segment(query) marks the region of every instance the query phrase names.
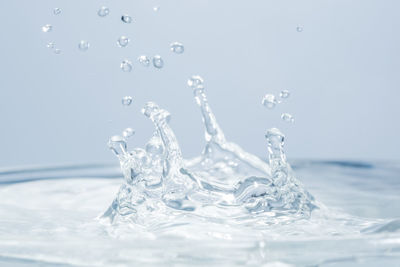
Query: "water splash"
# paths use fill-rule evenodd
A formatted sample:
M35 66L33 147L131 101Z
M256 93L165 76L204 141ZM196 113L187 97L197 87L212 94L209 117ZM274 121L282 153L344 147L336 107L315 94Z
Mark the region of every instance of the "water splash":
M193 159L184 159L177 139L169 123L171 116L167 110L160 108L155 102L148 102L141 111L153 123L156 130L144 149L138 147L129 152L125 139L120 136L115 136L110 139L109 146L119 160L125 180L112 204L103 216L112 222L127 221L144 226L156 227L161 224L176 223L188 212L194 216L237 223L255 220L264 224L273 224L283 220L292 220L309 217L312 210L317 207L313 198L295 177L283 151L284 137L280 131L274 128L267 131L266 135L269 155L268 163L245 151L237 145L227 141L211 109L206 96L202 78L194 75L187 83L193 90L196 102L200 109L205 129L206 145L201 155Z

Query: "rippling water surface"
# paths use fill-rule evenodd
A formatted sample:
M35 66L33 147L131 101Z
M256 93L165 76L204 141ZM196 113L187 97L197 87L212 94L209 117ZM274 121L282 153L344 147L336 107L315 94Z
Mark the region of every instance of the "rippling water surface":
M98 165L2 170L0 174L0 266L23 266L27 265L46 266L131 266L135 264L163 265L205 265L300 266L376 266L384 264L388 266L399 266L400 258L400 167L397 163L326 162L298 161L293 164L293 168L306 187L324 206L313 211L310 218L275 223L261 224L257 214L249 215L252 219L242 222L238 219L229 221L197 215L190 211L180 211L173 215L176 223L165 218L151 218L146 226L138 224L124 224L110 225L99 219L118 191L123 179L117 166Z

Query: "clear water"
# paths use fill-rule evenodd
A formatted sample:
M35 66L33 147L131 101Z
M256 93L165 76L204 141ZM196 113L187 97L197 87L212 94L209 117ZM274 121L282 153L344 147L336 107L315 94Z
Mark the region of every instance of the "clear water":
M387 163L331 162L296 161L292 168L314 196L328 207L313 211L310 218L266 226L250 227L240 223L227 225L218 220L191 216L189 212L181 214L180 223L159 225L155 228L129 224L115 226L99 223L98 217L104 213L104 208L113 200L123 180L119 167L112 165L89 165L9 169L0 171L0 266L132 266L136 264L161 265L233 266L237 265L264 266L382 266L400 266L400 219L400 208L399 181L400 165ZM185 225L184 220L191 223Z
M284 152L284 135L276 128L267 129L265 145L269 160L263 160L247 152L226 139L208 103L201 76L192 76L187 83L192 88L204 122L206 145L202 154L193 160L183 158L178 141L169 125L170 113L153 102L147 103L141 112L154 124L155 132L144 148L129 149L126 142L136 131L127 127L120 136L110 137L109 146L120 162L120 167L105 165L91 165L1 170L0 178L0 265L19 266L31 265L46 266L77 266L190 265L233 266L238 265L261 266L374 266L378 265L400 266L400 252L399 165L386 163L330 162L296 162L293 169ZM164 60L157 54L152 59L142 54L138 59L140 65L160 69L164 68ZM282 102L272 94L266 94L261 102L269 110ZM185 49L180 42L170 43L170 51L181 55ZM126 58L120 65L122 72L131 72L134 64ZM295 122L292 114L282 112L281 119L289 123ZM130 40L122 35L118 40L118 46L126 47ZM106 6L98 10L99 17L106 17L110 11ZM89 50L89 42L82 40L78 46L81 51ZM128 24L134 21L130 15L121 15L121 21ZM122 98L122 105L129 106L132 102L132 96ZM282 100L291 96L287 89L278 94ZM62 51L49 42L48 47L58 54ZM41 30L46 33L54 28L47 23ZM299 25L296 30L301 33L304 29Z
M268 163L246 152L236 145L226 140L207 101L201 77L192 77L188 83L193 89L196 101L200 108L205 127L206 148L200 157L188 160L183 159L176 138L168 124L170 114L150 101L142 111L155 125L156 131L144 149L137 148L129 150L124 136L113 136L108 144L120 161L120 168L113 165L90 165L0 170L0 265L9 266L105 266L164 265L183 266L192 265L205 266L375 266L379 265L398 266L400 261L400 200L399 165L386 163L328 162L298 161L292 168L287 161L283 149L284 136L277 128L270 129L265 133L269 156ZM303 186L298 177L307 185Z

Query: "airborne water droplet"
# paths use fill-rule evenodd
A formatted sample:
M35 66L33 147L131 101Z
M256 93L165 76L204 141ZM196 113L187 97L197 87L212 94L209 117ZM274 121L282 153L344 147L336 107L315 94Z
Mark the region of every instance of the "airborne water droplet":
M281 119L285 121L286 122L292 123L294 122L294 118L291 114L287 113L283 113L281 116Z
M275 96L272 94L266 94L263 98L262 103L266 108L273 109L276 105L278 103Z
M126 72L130 72L132 69L132 62L129 60L123 60L121 64L120 65L120 69L121 67L122 71Z
M131 16L127 15L122 15L121 17L121 21L125 23L131 23L133 20Z
M122 133L125 138L128 138L134 135L135 133L135 131L131 128L127 128L122 132L124 133Z
M296 28L297 32L302 32L303 31L303 27L299 26Z
M160 8L159 6L154 6L153 9L155 12L158 12Z
M108 7L102 6L98 11L98 16L103 17L107 16L108 15L110 11Z
M90 46L89 42L84 40L81 40L78 45L79 50L84 52L88 50Z
M171 43L170 48L171 51L177 54L182 54L184 52L184 48L183 44L182 44L178 42L173 42L175 43Z
M164 66L164 62L162 58L160 57L162 56L156 55L153 58L153 66L159 69L160 69Z
M56 15L59 15L61 13L61 9L59 8L54 8L53 12L55 16Z
M130 40L129 38L125 36L121 36L118 40L117 43L119 47L126 47L128 44Z
M133 99L131 96L126 96L122 98L122 103L124 106L128 106L132 103Z
M142 55L138 57L138 60L141 65L145 67L149 67L150 63L150 61L149 57L146 56L146 55Z
M290 91L286 90L282 90L280 94L281 99L282 98L286 98L284 99L289 98L290 95Z
M47 43L46 47L52 49L55 47L55 43L54 42L50 42L48 43Z
M196 88L202 85L203 85L203 78L197 75L193 75L195 76L190 77L187 82L188 86L194 88Z
M53 28L53 26L49 24L47 24L42 27L42 31L46 33L49 32L51 32Z
M54 48L54 53L57 54L61 54L61 49L56 48L55 50Z

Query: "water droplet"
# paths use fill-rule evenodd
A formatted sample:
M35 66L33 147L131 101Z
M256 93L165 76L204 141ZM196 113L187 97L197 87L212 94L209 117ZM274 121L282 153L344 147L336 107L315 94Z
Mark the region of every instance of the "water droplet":
M50 42L48 43L47 43L46 47L52 49L55 47L55 43L54 42Z
M125 36L121 36L118 40L117 43L119 47L126 47L129 43L130 39L129 38Z
M158 12L160 8L159 6L154 6L153 9L155 12Z
M297 32L302 32L303 31L303 27L299 26L296 28Z
M131 16L127 15L122 15L121 17L121 21L125 23L131 23L133 20Z
M273 109L276 105L278 103L275 96L272 94L266 94L263 98L262 103L266 108Z
M135 130L131 128L127 128L122 132L124 133L122 133L125 138L128 138L134 135L135 134Z
M108 7L102 6L98 11L98 16L103 17L107 16L108 15L110 11Z
M126 153L127 147L127 145L123 137L119 136L113 136L109 139L108 146L116 155L120 155Z
M56 15L59 15L61 13L61 9L59 8L54 8L53 12L55 16Z
M131 96L126 96L122 98L122 103L124 106L128 106L132 103L133 99Z
M203 85L203 78L197 75L193 75L195 76L190 77L187 82L188 86L194 88L196 88Z
M42 27L42 31L46 33L49 32L51 32L53 28L53 26L49 24L47 24Z
M160 69L164 66L164 62L162 58L160 57L162 56L156 55L153 58L153 66L159 69Z
M132 62L128 60L123 60L121 64L120 63L120 68L125 72L130 72L132 70L133 66L132 67Z
M284 99L289 98L290 95L290 91L286 90L282 90L280 94L281 99L282 98L286 98Z
M81 40L78 45L79 50L85 52L83 51L87 51L89 49L90 45L88 41L82 40Z
M57 54L61 54L61 49L56 48L55 50L54 48L54 53Z
M178 42L173 42L175 43L171 43L170 48L171 51L177 54L182 54L184 52L184 48L183 44L182 44Z
M138 57L138 60L141 65L145 67L148 67L150 64L150 58L145 55L142 55Z
M291 114L287 113L283 113L281 116L281 119L285 121L286 122L292 123L294 122L294 118Z
M157 104L153 102L147 102L142 110L142 113L147 117L151 117L151 115L156 113L160 110Z

